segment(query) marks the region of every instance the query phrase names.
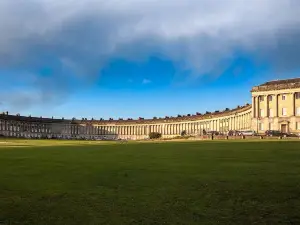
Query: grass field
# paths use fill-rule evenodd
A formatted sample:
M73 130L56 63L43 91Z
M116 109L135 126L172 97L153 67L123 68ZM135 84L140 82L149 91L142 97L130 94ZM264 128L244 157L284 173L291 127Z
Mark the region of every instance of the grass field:
M240 225L255 224L300 224L300 141L241 141L141 143L98 143L63 141L9 141L0 143L0 224L25 224L36 225L59 224L63 225L70 224L90 225L107 224L123 225L132 224L172 224L203 225L216 224L236 224Z

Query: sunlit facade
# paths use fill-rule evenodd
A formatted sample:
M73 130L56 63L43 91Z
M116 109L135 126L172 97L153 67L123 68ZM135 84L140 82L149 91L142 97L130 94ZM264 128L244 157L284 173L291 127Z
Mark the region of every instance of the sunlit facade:
M71 120L33 117L16 116L5 113L0 115L0 132L1 136L31 138L75 138L79 139L83 138L102 139L129 139L136 140L148 138L151 132L157 132L161 133L163 138L171 138L182 135L183 131L186 135L197 136L208 132L215 131L225 134L231 130L239 130L237 131L250 130L255 131L258 133L263 133L267 130L279 130L286 133L300 133L300 78L285 80L268 82L259 86L254 87L251 91L252 95L252 105L249 104L232 109L227 109L210 113L182 116L150 119L124 120Z

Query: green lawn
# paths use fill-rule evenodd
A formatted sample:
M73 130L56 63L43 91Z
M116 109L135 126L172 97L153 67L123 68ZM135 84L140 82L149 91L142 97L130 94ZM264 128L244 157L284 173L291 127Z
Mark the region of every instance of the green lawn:
M59 224L63 225L70 224L90 225L109 224L121 225L132 224L158 224L189 224L220 224L224 225L233 224L241 225L254 224L300 224L300 141L250 141L240 141L174 142L158 143L92 144L88 142L26 141L18 141L14 144L0 144L0 224L25 224L36 225Z

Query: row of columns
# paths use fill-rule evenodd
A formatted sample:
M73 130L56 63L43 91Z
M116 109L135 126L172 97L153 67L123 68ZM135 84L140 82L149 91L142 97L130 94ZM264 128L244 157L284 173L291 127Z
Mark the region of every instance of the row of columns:
M93 124L95 125L79 124L63 124L47 123L49 124L26 122L22 122L6 120L0 120L0 134L11 136L25 136L29 135L38 136L48 135L73 136L88 135L92 136L103 135L128 135L145 136L152 132L158 132L164 135L180 135L184 130L188 134L203 134L203 131L213 131L226 132L230 130L245 130L251 128L251 114L249 110L247 112L226 117L200 121L171 123L139 125L141 124L133 125L101 125Z
M279 115L278 98L283 95L290 96L292 99L292 108L291 112L292 112L290 116L295 116L296 114L296 97L298 93L299 92L293 92L291 93L276 94L271 95L265 94L267 95L261 95L253 96L252 99L252 117L255 118L261 117L260 112L260 102L261 98L264 98L265 104L264 108L265 114L264 112L264 117L270 117L269 112L270 107L269 106L270 101L269 100L269 96L272 96L272 102L274 98L274 106L275 104L274 110L275 108L274 112L273 117L278 117Z

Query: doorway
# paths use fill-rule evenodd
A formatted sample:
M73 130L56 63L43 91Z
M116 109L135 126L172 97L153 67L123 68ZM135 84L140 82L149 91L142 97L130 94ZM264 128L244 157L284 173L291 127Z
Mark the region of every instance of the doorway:
M281 127L281 132L283 133L287 133L287 124L282 124Z

